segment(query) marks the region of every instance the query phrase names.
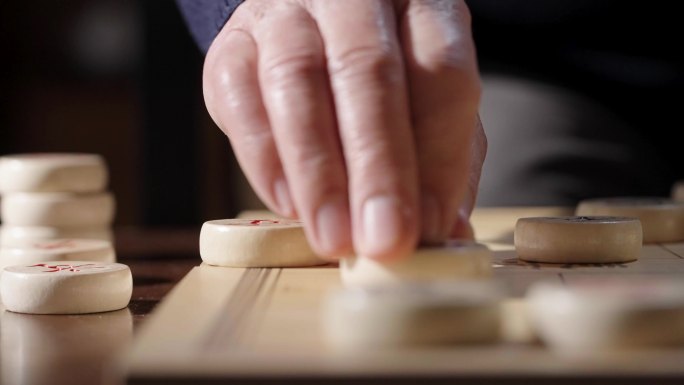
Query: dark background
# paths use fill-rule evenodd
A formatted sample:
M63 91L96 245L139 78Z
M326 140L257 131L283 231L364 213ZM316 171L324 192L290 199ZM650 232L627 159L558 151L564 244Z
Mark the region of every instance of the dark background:
M225 137L212 123L205 111L201 91L201 70L203 58L193 42L173 1L93 0L33 1L0 1L0 153L73 151L99 153L107 159L111 174L110 186L118 199L117 224L122 225L176 226L198 224L207 219L233 216L241 207L258 205L245 189ZM234 187L237 182L241 186L238 192Z

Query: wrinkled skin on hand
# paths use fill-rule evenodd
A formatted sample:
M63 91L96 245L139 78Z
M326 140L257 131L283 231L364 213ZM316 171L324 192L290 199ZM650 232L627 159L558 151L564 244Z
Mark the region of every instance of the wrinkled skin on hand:
M409 254L419 241L438 242L451 236L473 237L468 219L476 197L479 176L486 151L486 139L477 115L480 95L480 83L468 9L462 0L281 0L248 0L239 7L209 48L204 69L204 90L206 105L214 121L228 137L242 167L254 189L269 208L283 216L302 218L310 244L320 255L339 257L355 253L372 258L389 259Z

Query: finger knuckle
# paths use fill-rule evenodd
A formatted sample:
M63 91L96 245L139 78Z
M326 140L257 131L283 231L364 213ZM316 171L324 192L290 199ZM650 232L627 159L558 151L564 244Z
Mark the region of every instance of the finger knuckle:
M382 139L375 135L359 135L353 142L351 146L354 150L346 154L350 163L354 169L363 174L370 175L379 178L384 178L383 174L392 172L398 170L411 170L414 166L414 159L410 156L404 156L393 151L387 141Z
M292 158L299 174L308 177L324 175L335 169L335 163L330 155L310 146L297 146L292 155Z
M418 14L422 13L432 15L436 13L446 15L457 15L460 22L465 23L469 26L471 22L471 14L466 1L462 0L411 0L410 12Z
M311 50L301 50L301 51L290 52L273 57L265 61L263 67L263 71L266 81L276 85L287 85L298 82L302 80L309 79L322 75L325 71L324 64L321 55Z
M402 72L402 63L401 58L390 49L386 47L369 45L367 46L360 46L349 49L341 53L332 59L329 64L330 75L334 78L351 79L355 78L364 81L368 81L384 83L393 83L400 79Z
M249 129L250 125L237 125L227 124L226 128L228 132L233 134L235 142L242 148L248 149L251 152L258 154L262 152L272 144L274 139L270 130L259 130Z

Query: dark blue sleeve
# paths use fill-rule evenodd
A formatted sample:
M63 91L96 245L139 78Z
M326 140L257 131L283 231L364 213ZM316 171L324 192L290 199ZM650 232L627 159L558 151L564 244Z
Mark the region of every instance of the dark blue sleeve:
M192 35L202 51L205 54L216 36L238 6L246 0L176 0Z

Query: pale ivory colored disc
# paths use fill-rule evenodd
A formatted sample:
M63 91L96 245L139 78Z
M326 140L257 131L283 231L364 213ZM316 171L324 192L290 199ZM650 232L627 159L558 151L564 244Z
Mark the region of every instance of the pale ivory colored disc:
M520 259L525 261L549 263L616 263L633 261L638 259L642 244L642 229L639 220L634 218L595 216L597 217L542 217L522 218L517 221L514 236L514 241L517 254Z
M300 221L285 219L226 219L205 222L201 229L200 240L200 254L204 262L211 265L233 267L294 267L320 265L326 263L312 251L307 241L302 225Z
M638 218L641 222L643 233L643 243L657 243L676 242L684 240L684 202L675 202L669 199L655 198L610 198L608 199L596 199L581 201L577 208L576 215L583 216L609 216L632 217Z
M41 241L59 239L87 239L107 241L113 243L114 236L111 228L103 226L101 227L61 227L39 226L13 226L5 225L0 228L0 247L24 246L29 245L37 241Z
M109 311L121 309L127 306L132 294L132 275L128 266L117 263L102 263L86 261L54 261L50 262L5 267L0 278L0 292L5 309L15 312L35 314L79 314Z
M343 283L347 286L372 286L398 283L408 281L422 281L445 280L464 278L479 278L491 276L491 252L486 246L471 241L461 240L453 240L447 242L445 246L427 247L418 248L411 256L399 260L388 262L381 262L365 257L344 258L340 262L340 272Z
M486 343L498 340L500 336L501 312L500 307L502 297L499 289L489 281L462 281L458 282L412 283L364 288L348 288L333 292L328 297L323 308L323 325L325 341L334 349L363 351L375 349L386 349L424 345L439 345L473 343Z
M4 247L0 248L0 271L6 266L33 264L41 262L62 261L91 261L96 262L111 263L115 262L116 258L115 252L110 242L106 241L79 239L58 239L60 240L38 241L19 247Z
M672 199L675 201L680 202L684 202L684 181L677 181L679 182L675 183L672 189Z
M659 277L588 277L582 280L573 280L569 286L558 283L542 282L531 287L527 296L528 308L532 324L540 338L552 348L564 353L579 354L583 355L602 350L675 345L684 344L684 283Z
M108 174L106 163L101 156L93 154L45 153L43 154L25 154L11 155L0 157L0 193L23 192L70 192L81 193L102 191L107 186Z
M115 204L113 196L109 193L76 194L70 193L11 193L3 196L2 205L3 224L15 226L45 226L68 227L79 227L92 226L103 227L111 224L114 217Z

